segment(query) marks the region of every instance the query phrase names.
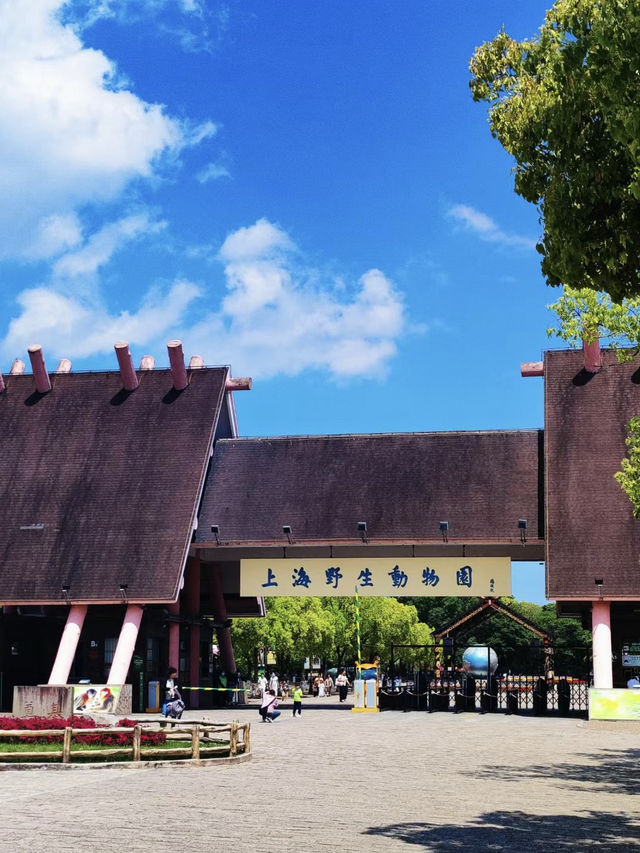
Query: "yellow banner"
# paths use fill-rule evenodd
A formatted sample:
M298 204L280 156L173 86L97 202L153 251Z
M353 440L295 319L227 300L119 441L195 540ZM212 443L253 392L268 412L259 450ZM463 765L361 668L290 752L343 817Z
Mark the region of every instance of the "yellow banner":
M357 585L359 595L382 596L464 596L497 597L511 594L510 558L506 557L494 558L404 558L299 559L241 560L240 596L353 596Z

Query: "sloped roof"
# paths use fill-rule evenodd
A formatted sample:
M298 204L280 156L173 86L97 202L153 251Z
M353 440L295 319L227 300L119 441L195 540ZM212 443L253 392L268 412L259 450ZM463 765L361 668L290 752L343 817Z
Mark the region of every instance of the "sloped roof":
M614 478L627 451L625 443L627 422L634 415L640 415L640 371L637 363L618 364L614 352L602 351L602 371L593 375L585 373L583 354L578 351L549 351L545 357L545 410L547 538L547 595L551 598L577 597L596 598L600 595L594 579L603 579L602 596L640 597L640 523L633 518L632 505Z
M133 392L124 392L119 372L74 373L51 376L54 390L44 395L35 394L32 375L5 377L6 391L0 394L0 602L61 603L65 584L73 601L104 602L120 600L120 584L126 584L128 601L166 601L175 599L192 532L193 521L209 459L209 452L225 388L226 368L191 370L189 387L180 393L173 392L170 370L139 372L140 386Z
M283 544L283 523L292 526L296 542L358 540L357 523L366 520L371 541L440 540L439 521L449 521L449 539L516 541L519 535L517 523L520 517L528 520L528 537L542 539L542 435L540 431L512 431L292 437L217 441L212 466L203 497L196 542L211 542L211 524L217 524L225 544L261 542Z

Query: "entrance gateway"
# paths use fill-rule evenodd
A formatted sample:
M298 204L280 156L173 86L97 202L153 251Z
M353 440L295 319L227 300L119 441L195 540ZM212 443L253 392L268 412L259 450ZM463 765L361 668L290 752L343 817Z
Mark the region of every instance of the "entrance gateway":
M232 394L250 387L250 380L231 378L228 368L204 368L196 356L185 366L179 341L169 343L170 370L134 370L126 344L116 344L119 371L74 375L64 359L57 373L48 375L40 347L29 348L34 376L27 375L20 359L0 381L0 605L0 662L4 708L10 707L13 684L64 683L86 677L99 684L138 683L133 654L142 656L144 688L171 662L194 688L209 685L217 668L234 677L235 667L228 620L264 614L263 598L294 583L285 573L301 568L324 595L348 582L368 568L373 581L389 583L420 585L422 594L439 595L452 583L456 594L477 595L506 594L496 559L546 561L547 596L556 601L561 614L593 625L593 681L597 688L623 687L629 675L621 654L640 643L637 611L640 606L640 533L631 505L613 478L625 453L626 422L640 411L640 399L635 364L620 365L608 350L586 364L580 351L547 351L543 362L523 365L523 375L545 376L545 429L239 439ZM245 585L243 565L252 560L268 561L257 587ZM210 658L212 629L217 635L220 659ZM494 561L488 575L482 571L479 558ZM471 587L456 578L469 569ZM283 579L276 560L288 560ZM317 575L308 560L322 561ZM278 587L268 586L270 567ZM450 569L436 560L452 559Z

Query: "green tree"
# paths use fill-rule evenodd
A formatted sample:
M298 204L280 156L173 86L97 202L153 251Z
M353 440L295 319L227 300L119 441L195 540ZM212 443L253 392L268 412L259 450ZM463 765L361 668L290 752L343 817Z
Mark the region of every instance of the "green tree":
M587 288L573 288L565 286L561 295L553 304L546 306L556 314L557 324L547 329L548 336L557 336L574 347L581 346L583 341L589 343L602 338L616 353L619 362L631 361L640 351L640 297L625 299L619 304L612 301L607 293L599 293Z
M280 671L300 671L305 657L318 657L328 664L352 666L357 657L355 598L327 597L323 598L289 597L278 597L265 599L267 618L235 620L232 629L232 638L237 656L248 672L255 673L258 649L263 648L275 651ZM364 597L360 599L362 661L381 660L385 665L389 662L391 643L427 645L432 644L432 633L428 626L420 622L415 606L402 604L394 598ZM407 663L419 659L420 652L406 651L402 657Z
M300 597L265 598L266 618L236 620L232 627L232 638L237 655L247 666L247 672L255 672L258 648L274 650L280 671L301 670L304 657L324 657L333 644L334 624L331 614L323 607L321 599Z
M633 506L633 514L636 519L640 519L640 417L632 417L628 425L628 435L626 442L628 449L628 457L621 459L621 470L614 475L616 480L627 495Z
M536 38L517 42L503 31L476 50L470 62L472 98L489 103L490 131L515 159L515 191L538 208L544 233L537 248L542 256L542 271L548 283L607 292L617 302L640 291L640 4L626 0L558 0L548 12Z

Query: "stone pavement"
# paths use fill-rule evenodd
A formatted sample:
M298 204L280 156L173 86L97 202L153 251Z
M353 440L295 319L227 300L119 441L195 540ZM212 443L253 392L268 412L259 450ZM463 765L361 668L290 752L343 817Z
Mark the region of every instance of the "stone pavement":
M640 850L640 734L627 731L594 731L584 721L511 716L408 713L357 714L320 700L306 700L301 718L292 719L290 705L274 724L262 724L255 707L242 707L232 712L191 712L187 715L227 721L233 717L252 723L253 760L235 765L141 769L92 769L8 771L0 773L1 853L111 850L129 853L160 851L283 853L319 851L399 853L403 851L605 851Z

